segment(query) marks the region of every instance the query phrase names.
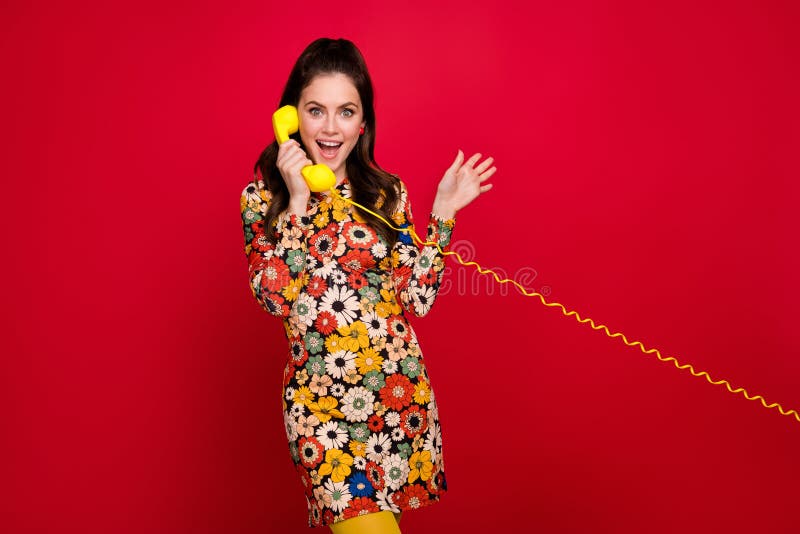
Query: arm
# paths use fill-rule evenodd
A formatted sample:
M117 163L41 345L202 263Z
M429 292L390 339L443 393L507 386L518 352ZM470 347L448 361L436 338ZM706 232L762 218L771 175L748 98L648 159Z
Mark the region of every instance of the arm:
M312 229L309 218L285 210L277 219L274 231L279 239L275 245L266 240L263 217L271 202L271 194L259 180L254 180L242 192L240 205L245 243L244 250L249 262L249 281L252 292L258 303L270 314L282 317L288 317L293 303L308 280L306 266L307 238Z
M392 251L392 280L401 305L405 310L418 317L426 315L430 310L435 300L444 274L445 260L444 256L435 245L419 246L407 232L401 232ZM426 232L416 231L424 241L438 243L443 250L447 250L455 223L455 216L446 219L434 211L429 215ZM397 226L401 228L414 226L410 202L405 184L401 181L401 190L399 207L393 218Z

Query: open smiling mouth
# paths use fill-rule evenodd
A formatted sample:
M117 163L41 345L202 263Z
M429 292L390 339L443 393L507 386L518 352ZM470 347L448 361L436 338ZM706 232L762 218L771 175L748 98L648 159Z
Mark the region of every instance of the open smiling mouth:
M339 149L343 143L339 142L319 141L315 141L320 148L322 156L328 159L333 159L337 154Z

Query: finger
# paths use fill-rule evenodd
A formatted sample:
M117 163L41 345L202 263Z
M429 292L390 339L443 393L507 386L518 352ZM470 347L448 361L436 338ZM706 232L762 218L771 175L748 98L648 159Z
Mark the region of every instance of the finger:
M490 157L485 160L477 167L475 169L479 174L481 173L489 167L493 161L493 157Z
M492 167L480 175L480 181L484 181L493 175L496 171L496 167Z
M284 143L279 146L278 155L276 159L276 163L283 160L290 155L294 153L298 150L302 151L294 140L290 139Z
M483 193L489 191L493 186L493 184L487 184L480 187L480 192Z
M466 165L469 165L469 167L473 167L476 162L481 158L481 154L479 153L475 153L468 161L467 159Z
M295 140L290 138L290 139L279 145L279 153L284 152L286 152L290 150L295 146L299 147L299 143Z
M454 172L460 167L463 161L464 156L463 152L459 149L456 157L454 161L451 165L448 170L452 170Z
M285 167L289 167L293 165L299 158L303 157L302 152L298 150L289 149L286 153L283 154L282 158L278 158L281 160L280 165ZM276 160L276 164L278 163Z
M300 171L298 170L305 166L304 162L308 161L305 155L302 151L298 151L291 154L286 157L279 167L291 173Z

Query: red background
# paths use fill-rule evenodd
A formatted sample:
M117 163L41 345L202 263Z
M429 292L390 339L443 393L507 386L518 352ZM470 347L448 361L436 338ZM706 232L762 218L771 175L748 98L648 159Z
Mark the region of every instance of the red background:
M9 248L4 264L3 356L0 376L2 485L9 494L0 500L4 532L156 533L307 532L305 502L287 450L280 410L280 378L287 346L280 322L259 309L249 291L238 208L255 159L272 136L269 120L292 64L304 47L319 35L353 39L367 58L377 93L377 161L407 180L418 219L430 209L437 182L459 148L496 157L495 187L460 213L454 235L482 266L538 273L526 285L596 321L790 408L800 408L797 221L800 65L796 2L522 2L517 5L414 2L400 5L320 2L286 3L139 2L123 6L5 2L2 9L3 239ZM449 259L451 284L426 318L415 321L441 411L450 492L439 505L404 515L403 531L670 532L795 532L797 523L800 423L691 376L511 290L504 297L487 276L478 290L456 288L474 272Z

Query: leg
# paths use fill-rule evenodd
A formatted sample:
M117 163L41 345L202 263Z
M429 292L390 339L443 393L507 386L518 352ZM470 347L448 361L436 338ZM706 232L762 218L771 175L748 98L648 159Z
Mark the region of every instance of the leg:
M334 534L401 534L398 524L392 512L385 510L354 517L331 525L330 527Z

